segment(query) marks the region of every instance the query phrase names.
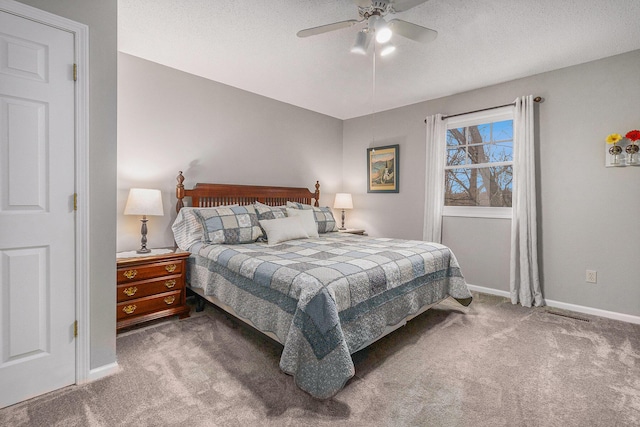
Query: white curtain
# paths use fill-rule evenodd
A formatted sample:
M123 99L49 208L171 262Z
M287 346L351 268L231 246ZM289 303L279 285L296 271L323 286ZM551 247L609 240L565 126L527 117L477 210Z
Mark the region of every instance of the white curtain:
M423 240L432 242L441 243L442 217L444 202L444 168L446 148L446 121L442 119L442 114L437 114L426 118L426 165L425 188L425 217L423 231Z
M518 303L527 307L544 305L539 279L537 249L537 226L535 170L533 95L519 97L515 100L514 121L514 156L512 216L511 238L510 287L511 300L514 305Z

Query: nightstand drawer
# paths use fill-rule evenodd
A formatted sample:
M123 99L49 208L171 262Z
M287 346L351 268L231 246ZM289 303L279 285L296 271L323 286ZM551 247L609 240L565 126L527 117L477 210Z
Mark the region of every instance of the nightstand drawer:
M150 264L126 267L117 269L117 283L120 284L152 278L165 276L169 274L174 275L182 274L183 260L174 260L176 261L160 262Z
M117 301L120 302L171 291L179 290L183 289L184 285L183 281L184 279L182 275L171 275L173 276L168 276L129 283L122 284L117 286Z
M178 291L168 292L119 303L117 305L117 320L119 320L165 309L169 309L181 305L181 292L179 289Z

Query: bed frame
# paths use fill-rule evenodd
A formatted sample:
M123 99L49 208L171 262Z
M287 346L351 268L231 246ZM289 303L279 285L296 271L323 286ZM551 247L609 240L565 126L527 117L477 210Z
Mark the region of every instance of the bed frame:
M270 206L286 205L287 201L319 206L320 188L319 180L315 185L315 192L311 192L307 188L246 185L222 184L197 183L193 189L185 189L183 184L184 180L183 172L179 171L177 178L176 194L177 200L176 213L184 206L183 198L191 197L191 207L213 207L232 204L249 205L257 201Z

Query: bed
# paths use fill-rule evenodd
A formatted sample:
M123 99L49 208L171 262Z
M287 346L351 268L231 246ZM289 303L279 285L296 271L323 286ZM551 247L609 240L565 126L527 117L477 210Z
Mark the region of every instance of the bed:
M430 242L369 237L338 232L330 208L319 207L320 185L316 181L314 193L305 188L213 184L197 184L191 189L184 189L184 176L180 171L176 189L177 217L172 227L177 245L191 253L188 263L187 278L188 286L197 296L218 306L283 345L280 367L282 371L293 376L298 387L319 399L327 399L338 393L355 373L351 355L399 327L439 302L450 297L467 307L472 299L454 254L446 246ZM185 206L185 199L191 199L191 206Z

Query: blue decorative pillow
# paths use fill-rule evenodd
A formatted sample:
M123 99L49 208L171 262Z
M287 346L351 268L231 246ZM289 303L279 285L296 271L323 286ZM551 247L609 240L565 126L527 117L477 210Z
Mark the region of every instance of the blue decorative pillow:
M256 212L253 206L220 207L205 211L197 211L193 212L199 217L204 229L203 242L210 244L231 244L250 243L254 242L263 235L262 229L260 228Z
M294 202L287 201L287 207L306 210L310 209L314 211L315 219L318 226L318 233L325 233L329 232L338 231L337 223L330 208L328 207L317 207L305 204Z

